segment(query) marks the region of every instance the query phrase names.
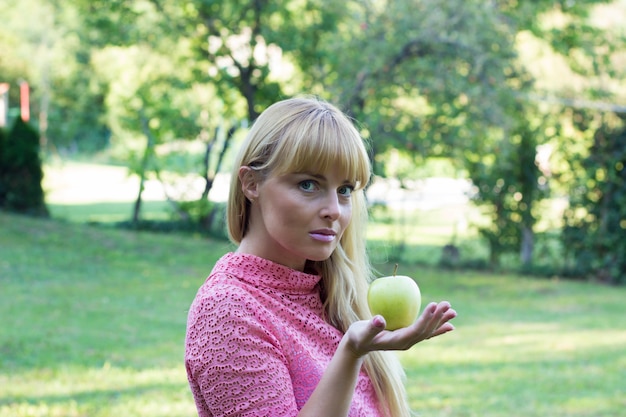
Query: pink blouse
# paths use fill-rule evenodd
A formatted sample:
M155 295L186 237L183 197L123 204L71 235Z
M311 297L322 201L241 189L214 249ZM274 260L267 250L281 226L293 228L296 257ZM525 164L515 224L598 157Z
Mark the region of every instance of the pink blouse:
M188 317L185 360L188 378L200 417L221 416L295 416L313 392L336 349L343 334L325 321L319 287L320 276L303 273L252 255L229 253L222 257L198 292L191 306ZM378 402L372 385L365 372L361 370L349 414L350 417L379 417Z

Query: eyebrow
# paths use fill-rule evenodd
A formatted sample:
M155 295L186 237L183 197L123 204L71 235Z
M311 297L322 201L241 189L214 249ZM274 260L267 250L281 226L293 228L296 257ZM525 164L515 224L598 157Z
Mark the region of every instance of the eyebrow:
M320 180L327 181L327 178L323 174L315 173L308 171L304 171L300 172L295 172L292 174L301 175L305 175L313 177ZM348 179L344 179L342 183L343 184L353 185L357 183L359 183L359 181L351 181Z

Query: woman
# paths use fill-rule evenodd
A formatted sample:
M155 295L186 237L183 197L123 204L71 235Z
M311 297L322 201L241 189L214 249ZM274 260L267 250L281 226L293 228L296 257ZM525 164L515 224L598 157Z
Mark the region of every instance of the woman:
M295 98L276 103L261 114L252 127L236 161L228 204L228 223L231 240L239 245L237 250L222 257L198 292L189 312L186 345L186 364L189 382L200 417L217 416L409 416L402 379L403 373L396 358L386 351L407 349L421 341L454 330L449 321L457 315L448 302L430 303L414 325L391 332L384 330L386 320L382 316L371 317L366 301L368 283L373 277L366 253L365 226L367 211L363 190L370 178L369 158L361 137L349 119L333 106L317 99Z

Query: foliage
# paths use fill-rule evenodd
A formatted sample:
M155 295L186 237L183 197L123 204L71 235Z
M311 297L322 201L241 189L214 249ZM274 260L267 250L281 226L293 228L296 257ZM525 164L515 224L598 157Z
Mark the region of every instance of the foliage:
M324 85L323 96L337 102L361 123L365 134L371 138L373 155L380 156L392 149L410 154L418 163L431 156L457 157L460 149L466 149L468 144L486 138L481 134L491 126L506 123L506 118L501 109L510 96L501 92L507 89L505 74L515 56L512 31L500 21L499 11L491 3L454 1L448 2L423 1L416 4L409 2L354 2L351 17L333 33L325 34L325 57L304 73L312 86ZM376 174L385 175L385 167L377 164Z
M336 81L327 83L329 92L335 91L343 105L363 123L371 137L377 174L397 176L402 182L413 174L396 161L409 160L414 165L422 164L426 158L442 156L453 159L459 171L467 172L477 188L478 197L476 201L492 214L492 223L482 230L491 243L491 256L494 266L502 252L514 249L520 252L523 245L525 262L532 260L532 238L534 219L533 207L539 197L535 159L535 146L541 138L535 135L542 130L536 121L540 117L532 106L518 99L519 94L528 91L532 84L532 77L516 59L515 44L516 26L505 23L505 16L495 3L456 1L446 3L422 1L417 8L405 2L389 2L384 8L363 2L359 16L361 22L355 22L343 34L346 40L333 46L342 50L328 54L337 57L352 56L351 61L337 60ZM521 133L529 125L535 126Z
M189 3L187 18L190 24L196 27L193 38L194 52L205 62L204 66L214 79L220 96L227 99L235 93L245 100L245 116L253 121L261 111L282 94L278 83L269 79L272 49L266 35L276 29L281 30L284 25L269 25L277 6L267 1L222 2L218 1L195 1Z
M3 51L0 57L0 69L3 79L13 87L25 80L31 85L31 110L33 126L37 128L41 137L42 151L63 152L67 150L98 151L108 144L110 130L101 117L104 89L92 76L93 72L89 62L91 45L85 42L87 30L75 8L61 1L21 0L8 0L0 3L0 13L3 17L3 24L0 28L0 42ZM11 87L9 100L10 106L19 103L19 89Z
M203 194L176 203L202 204L221 165L223 152L231 146L228 140L217 147L214 132L244 129L268 104L288 96L310 92L337 103L358 121L363 134L370 140L375 172L379 175L398 175L403 184L420 173L415 167L434 157L453 160L454 172L466 174L476 183L477 201L494 220L482 229L492 246L491 263L511 251L518 252L525 267L533 259L534 235L542 213L535 208L546 192L567 190L566 174L540 177L532 153L536 145L552 145L556 163L567 164L571 134L562 134L559 124L570 126L579 109L578 100L613 100L623 96L625 34L618 16L626 14L623 3L600 0L481 1L477 0L363 1L303 0L288 2L253 1L97 0L10 0L0 5L7 24L0 29L0 42L9 52L0 56L0 69L12 84L25 77L33 84L33 101L45 150L96 150L105 147L144 181L150 178L165 179L172 171L162 150L175 143L202 141L206 156L184 174L200 175L205 184ZM21 17L35 10L41 24L34 27ZM138 222L142 191L140 184L134 218ZM397 167L390 162L389 155L407 163ZM588 139L590 135L581 129L576 136ZM546 105L546 97L552 97L557 106Z
M226 209L224 204L214 203L206 199L201 199L197 200L192 200L176 202L176 211L170 210L170 214L169 218L163 219L144 219L137 221L123 221L114 223L116 228L127 229L138 231L146 231L156 233L170 233L200 236L205 236L226 241L228 238L226 224Z
M5 131L4 129L0 128L0 207L2 207L6 198L7 191L4 178L6 174L5 173L5 160L7 159L5 155L8 142Z
M519 120L514 128L509 131L494 150L493 157L476 159L467 161L469 175L478 190L474 200L486 210L490 220L486 225L479 226L479 230L489 243L490 249L490 262L492 266L499 266L501 255L514 251L522 254L522 262L525 267L529 267L532 259L534 227L538 215L535 209L538 202L546 196L546 189L540 186L541 171L537 165L536 158L538 141L542 138L543 124L532 125L530 120L529 106L525 106L527 118Z
M9 133L5 136L4 132L0 133L0 208L11 211L41 216L47 216L48 212L45 205L44 194L41 183L43 177L42 164L39 155L39 135L35 129L18 117L15 121Z
M570 206L564 214L565 224L562 234L564 245L568 248L570 273L580 276L592 275L599 280L622 284L626 282L626 168L626 129L623 115L622 120L616 127L605 122L595 133L593 143L586 157L580 159L580 163L585 172L576 180L570 193Z

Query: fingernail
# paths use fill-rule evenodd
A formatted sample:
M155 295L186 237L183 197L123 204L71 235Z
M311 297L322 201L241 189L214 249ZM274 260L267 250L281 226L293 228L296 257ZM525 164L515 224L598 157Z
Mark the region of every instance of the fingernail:
M375 327L383 327L385 326L385 322L383 317L379 315L375 315L372 320Z

